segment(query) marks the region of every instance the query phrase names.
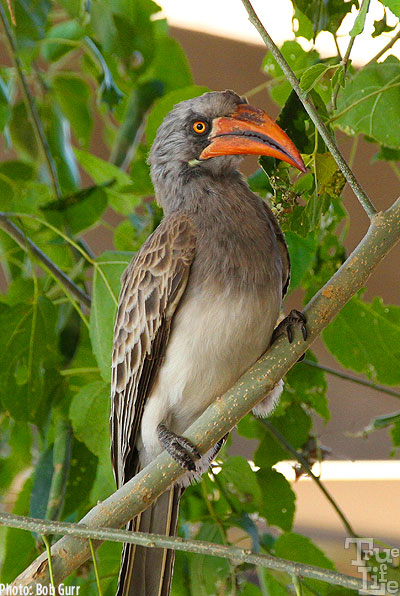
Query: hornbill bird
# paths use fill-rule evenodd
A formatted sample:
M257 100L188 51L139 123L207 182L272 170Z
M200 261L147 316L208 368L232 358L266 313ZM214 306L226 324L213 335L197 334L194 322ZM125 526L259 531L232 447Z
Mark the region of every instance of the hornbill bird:
M250 106L245 98L228 91L212 92L177 104L159 127L149 158L156 199L164 211L164 219L143 245L124 272L114 332L112 375L111 445L113 466L118 487L122 486L165 449L187 472L178 482L157 499L155 503L129 523L129 529L173 536L176 530L179 500L184 488L207 468L223 442L203 456L182 434L210 403L229 389L236 381L266 350L275 337L298 323L306 335L305 317L296 310L274 330L288 285L290 264L286 243L277 221L266 203L252 192L237 168L243 154L269 155L285 161L304 172L305 166L297 149L280 127L261 110ZM169 595L173 564L173 551L125 544L123 551L117 596L165 596ZM282 382L252 411L259 416L267 416L282 392Z

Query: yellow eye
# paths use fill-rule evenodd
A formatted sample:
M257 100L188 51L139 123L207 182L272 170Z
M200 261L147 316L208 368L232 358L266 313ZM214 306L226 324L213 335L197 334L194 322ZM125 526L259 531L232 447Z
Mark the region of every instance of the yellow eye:
M207 126L205 122L201 121L195 121L193 124L193 128L194 132L198 134L203 134L205 131L206 133Z

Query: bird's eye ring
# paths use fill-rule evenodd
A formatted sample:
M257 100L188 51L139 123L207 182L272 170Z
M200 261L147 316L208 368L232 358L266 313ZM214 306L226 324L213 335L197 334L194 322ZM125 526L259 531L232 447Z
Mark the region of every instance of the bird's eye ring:
M206 122L198 120L193 123L193 131L197 134L204 134L207 130L207 126Z

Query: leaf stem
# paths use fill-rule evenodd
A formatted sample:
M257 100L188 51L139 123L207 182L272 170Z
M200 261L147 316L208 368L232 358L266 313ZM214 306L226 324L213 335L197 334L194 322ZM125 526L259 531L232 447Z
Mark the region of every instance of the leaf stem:
M395 397L400 398L400 393L380 384L376 384L370 381L362 379L348 373L344 373L342 372L316 362L311 361L305 358L303 361L304 364L317 368L326 372L332 375L372 389Z
M19 244L19 246L26 251L30 250L35 257L48 269L57 280L68 289L70 293L86 306L90 307L91 301L89 296L78 286L54 263L43 253L39 247L35 244L12 222L4 215L6 214L0 212L0 227Z
M328 125L329 124L335 121L340 118L347 113L356 106L365 101L376 95L381 94L390 89L400 86L400 82L393 83L392 84L381 87L359 99L352 104L343 109L342 111L334 115L327 120ZM399 79L399 76L395 77Z
M301 465L307 473L318 486L332 506L342 521L346 529L352 537L356 538L358 537L352 528L349 522L333 498L317 476L313 473L307 461L286 439L272 424L269 420L263 420L262 422L283 446Z
M48 559L49 573L51 586L52 586L55 591L55 585L53 569L51 552L50 543L47 537L46 533L42 533L41 537L45 545Z
M258 31L264 42L285 74L292 87L297 94L305 109L314 123L336 162L359 201L366 212L370 219L378 212L366 193L356 178L322 120L308 94L304 94L300 87L299 82L292 70L266 30L252 7L250 0L241 0L247 11L250 21Z
M31 117L32 123L45 159L54 190L57 198L61 198L62 194L58 178L57 171L44 130L42 123L39 116L33 96L28 85L18 53L17 45L6 15L3 6L2 2L0 2L0 16L6 36L7 44L17 72L20 81L27 107Z
M376 61L389 50L393 47L393 46L400 38L400 30L399 30L386 45L383 49L378 52L365 66L367 66Z
M91 538L88 539L92 558L95 575L98 593L98 596L102 596L102 591L100 579L98 569L97 561L94 546L93 548L93 543Z
M50 521L26 517L5 513L0 513L0 525L22 529L43 534L61 534L74 536L76 543L82 545L82 538L88 538L99 541L127 542L151 548L163 548L216 556L234 561L238 561L284 572L298 576L322 580L328 583L358 590L367 587L362 585L363 580L340 573L311 565L307 565L263 554L253 552L246 549L198 540L187 540L180 537L176 537L113 529L105 527L90 527L80 524ZM47 566L42 564L43 568Z

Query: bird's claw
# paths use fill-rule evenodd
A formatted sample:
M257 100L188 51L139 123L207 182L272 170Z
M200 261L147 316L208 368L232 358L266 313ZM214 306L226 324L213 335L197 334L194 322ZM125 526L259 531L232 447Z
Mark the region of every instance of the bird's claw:
M196 469L195 460L201 459L201 455L193 443L184 437L176 434L168 429L164 424L160 423L157 428L157 432L160 443L171 456L184 470L195 471Z
M308 333L306 325L307 321L306 316L301 312L294 309L290 311L287 317L284 318L275 329L272 335L271 342L271 346L276 340L276 339L282 335L286 334L288 338L289 343L293 343L292 342L294 338L293 328L295 325L300 327L304 341L308 338Z

